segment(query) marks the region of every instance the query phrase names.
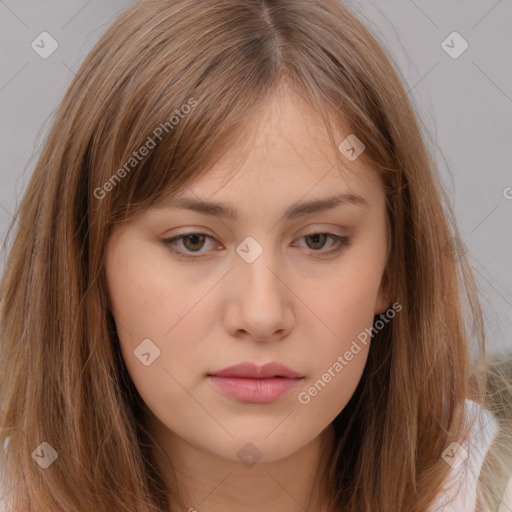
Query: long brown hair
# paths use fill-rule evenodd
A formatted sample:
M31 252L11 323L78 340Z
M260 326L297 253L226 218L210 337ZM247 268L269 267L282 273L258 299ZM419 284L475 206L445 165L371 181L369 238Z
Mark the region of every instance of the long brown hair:
M450 469L441 456L447 445L465 439L464 402L469 396L499 414L506 408L486 393L486 361L482 314L468 260L458 245L460 238L413 108L395 65L361 22L336 0L148 0L137 2L117 19L84 61L61 104L16 216L18 222L2 282L0 358L0 391L3 488L17 511L166 511L177 498L179 489L167 489L151 456L152 439L145 426L145 405L128 375L119 350L103 269L104 247L113 228L204 175L225 152L247 135L248 120L256 117L279 86L286 82L323 117L336 153L342 162L333 126L365 142L363 157L380 175L386 191L390 237L389 263L385 273L393 298L404 310L374 336L363 378L349 403L335 420L336 443L325 474L330 485L333 511L425 511L442 487ZM492 485L479 492L479 500L491 511L512 468L496 455ZM56 458L46 470L34 462L43 449ZM495 451L512 461L504 440ZM501 437L510 432L510 422L503 416ZM479 350L478 361L471 360L472 341ZM510 382L510 373L504 372L499 382Z

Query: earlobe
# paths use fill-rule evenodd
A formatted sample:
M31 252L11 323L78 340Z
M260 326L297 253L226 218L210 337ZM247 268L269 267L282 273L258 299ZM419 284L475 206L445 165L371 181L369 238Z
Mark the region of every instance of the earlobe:
M382 279L375 305L374 314L376 315L381 314L391 307L392 300L390 288L388 279L386 273Z
M376 303L374 313L375 315L382 314L388 309L391 307L391 296L388 292L383 294L379 293L379 296Z

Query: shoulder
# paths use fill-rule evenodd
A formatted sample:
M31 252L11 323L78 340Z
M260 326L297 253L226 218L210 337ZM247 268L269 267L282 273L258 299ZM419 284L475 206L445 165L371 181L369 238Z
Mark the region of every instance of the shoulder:
M428 512L457 512L464 511L471 512L475 510L477 485L481 469L486 455L499 430L498 422L492 413L473 401L468 399L465 401L466 423L470 429L470 434L467 440L461 445L454 443L448 447L443 454L443 459L452 467L449 476L442 490Z

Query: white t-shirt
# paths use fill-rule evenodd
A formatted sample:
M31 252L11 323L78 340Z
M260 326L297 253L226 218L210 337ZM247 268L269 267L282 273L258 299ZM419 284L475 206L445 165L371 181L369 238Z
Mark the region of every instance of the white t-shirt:
M485 456L498 432L498 424L494 416L475 402L468 399L466 401L467 421L474 422L470 437L462 446L455 445L446 449L443 458L453 467L443 489L429 509L429 512L474 512L476 505L476 487ZM512 475L507 486L499 508L497 512L512 512ZM0 512L5 512L3 499L5 494L0 493ZM452 498L452 502L448 503Z
M466 399L466 420L467 424L473 423L470 436L462 446L455 444L448 447L443 454L443 458L452 468L443 489L429 509L429 512L474 512L476 507L476 490L479 477L485 457L499 430L497 421L492 413L471 400ZM512 512L512 476L509 481L498 512Z

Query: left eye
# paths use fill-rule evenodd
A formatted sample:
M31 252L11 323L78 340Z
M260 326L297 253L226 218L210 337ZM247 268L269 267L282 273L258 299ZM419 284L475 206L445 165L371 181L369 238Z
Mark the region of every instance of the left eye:
M204 233L191 232L167 239L162 240L165 245L171 247L172 252L183 258L197 258L197 256L190 256L191 253L198 253L206 251L200 251L205 245L205 241L214 241L213 237ZM324 255L329 255L338 253L345 247L349 246L350 242L350 238L330 233L312 233L299 238L306 240L307 248L315 252L320 252ZM334 247L327 250L321 251L328 239L331 239L334 243ZM174 248L178 242L182 243L186 250Z
M348 245L348 237L341 236L330 233L312 233L299 238L301 239L310 240L312 244L306 242L309 249L316 251L322 248L325 244L326 240L330 239L335 242L334 249L327 250L325 253L330 254L333 252L339 252L343 246Z

